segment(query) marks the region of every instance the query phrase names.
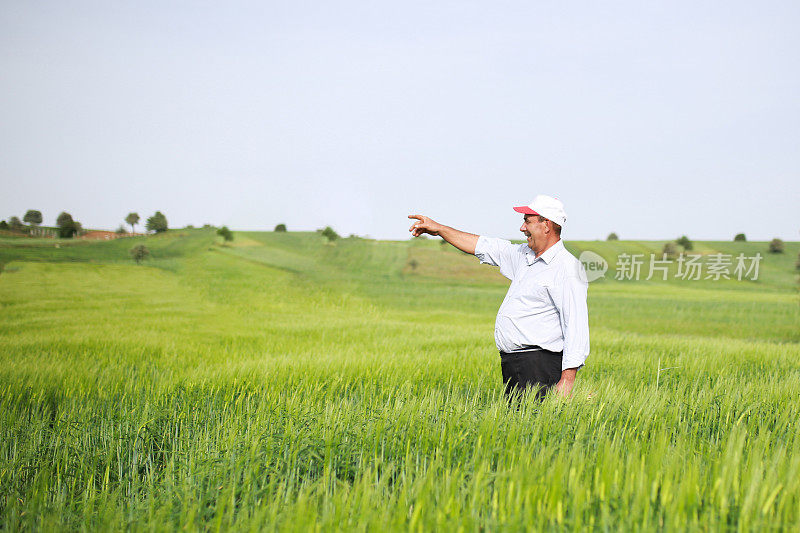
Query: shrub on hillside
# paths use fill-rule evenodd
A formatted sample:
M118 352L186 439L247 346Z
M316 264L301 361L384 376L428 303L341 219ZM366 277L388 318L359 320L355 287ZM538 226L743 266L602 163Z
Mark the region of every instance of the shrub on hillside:
M619 240L619 239L618 235L614 232L613 232L608 235L606 240L609 241L615 241Z
M285 224L281 223L279 224L277 224L274 229L275 232L286 232L287 230L287 228Z
M769 253L784 253L785 246L783 241L778 238L774 238L769 244Z
M9 227L8 223L4 220L0 220L0 230L8 230L9 228Z
M133 258L136 261L137 265L148 256L150 255L149 250L143 244L139 244L130 249L129 253Z
M664 255L668 259L672 260L677 256L679 251L676 243L670 241L665 244L662 249L662 258Z
M340 237L332 227L326 226L323 230L318 230L321 235L327 238L330 243Z
M693 249L693 244L691 240L685 235L684 235L675 241L678 245L682 246L685 251L689 251Z
M736 242L744 242L746 241L746 237L744 233L740 233L736 234L733 240Z
M123 235L127 234L127 230L123 227L125 226L120 225L116 230L115 233L118 235Z
M233 233L226 227L228 226L223 226L217 230L217 235L218 235L222 236L225 241L232 241L234 238Z
M166 232L168 229L168 225L167 220L164 214L157 210L154 215L148 218L146 222L146 229L153 232L158 233Z

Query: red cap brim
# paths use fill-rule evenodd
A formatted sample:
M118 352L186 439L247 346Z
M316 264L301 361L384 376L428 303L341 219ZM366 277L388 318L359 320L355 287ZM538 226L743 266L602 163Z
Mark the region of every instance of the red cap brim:
M540 214L534 211L529 207L527 206L521 206L517 207L513 207L514 211L525 214L532 215L538 215Z

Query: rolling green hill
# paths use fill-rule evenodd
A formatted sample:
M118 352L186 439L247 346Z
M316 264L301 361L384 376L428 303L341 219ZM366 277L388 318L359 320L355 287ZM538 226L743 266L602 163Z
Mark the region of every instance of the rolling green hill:
M257 272L280 271L290 276L294 284L312 287L321 295L340 294L369 301L371 305L402 314L408 311L476 308L487 314L496 308L508 284L496 268L481 264L473 257L441 244L439 239L416 239L412 241L380 241L357 238L343 239L330 243L316 233L242 232L232 243L224 243L210 230L182 230L156 236L100 241L84 241L41 239L0 239L0 264L14 272L14 261L72 262L133 267L128 251L134 244L145 243L152 252L142 269L183 270L182 283L198 284L206 264L219 254L234 260L224 275L228 283L238 281L236 267L259 265L265 269ZM605 276L590 285L591 316L593 325L632 332L731 337L747 339L768 338L794 342L800 340L800 324L797 320L798 274L795 265L800 243L788 242L784 254L769 254L765 242L695 242L695 252L705 259L716 253L751 256L762 254L757 281L736 278L730 265L731 279L708 279L704 270L700 280L676 278L676 260L671 263L668 279L663 282L658 273L647 281L650 253L660 257L663 241L572 241L566 247L577 256L586 249L600 255L610 264ZM640 280L615 279L618 257L622 254L641 254L642 263Z
M718 529L795 528L800 522L800 428L793 408L800 385L800 303L795 265L800 243L786 243L785 254L767 254L767 243L695 242L699 254L763 254L758 280L680 280L672 272L668 280L614 280L618 255L660 253L663 242L566 242L572 252L594 251L611 263L605 278L589 284L592 351L570 402L525 403L518 412L506 409L492 335L494 316L509 284L495 269L434 239L392 242L350 238L330 243L315 233L240 232L226 244L210 230L183 230L156 236L93 242L0 238L0 529L388 529L392 530L469 529ZM137 267L127 251L143 242L152 256Z

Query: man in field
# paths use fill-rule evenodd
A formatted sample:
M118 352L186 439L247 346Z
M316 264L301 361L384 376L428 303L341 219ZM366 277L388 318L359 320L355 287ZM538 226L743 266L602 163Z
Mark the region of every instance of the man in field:
M500 272L512 282L496 316L495 341L501 356L501 368L507 397L531 387L537 389L537 398L541 399L552 386L562 396L570 396L578 369L583 366L589 351L587 296L588 284L581 263L565 249L559 235L567 217L561 201L548 196L538 195L529 206L514 207L515 211L523 214L523 222L520 228L528 243L516 245L506 240L470 234L441 224L423 215L409 215L416 221L409 230L415 238L423 234L439 236L460 250L477 256L481 262L500 267Z

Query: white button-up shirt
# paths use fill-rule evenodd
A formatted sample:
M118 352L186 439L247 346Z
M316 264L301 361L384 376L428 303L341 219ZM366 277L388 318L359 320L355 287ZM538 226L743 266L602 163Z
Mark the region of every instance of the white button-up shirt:
M582 367L589 352L589 336L587 298L588 284L582 265L564 246L561 239L537 258L527 244L514 244L506 240L480 236L474 253L482 263L499 266L501 274L511 280L511 285L498 311L495 327L495 339L498 350L502 352L511 352L534 346L557 352L563 351L562 369Z

